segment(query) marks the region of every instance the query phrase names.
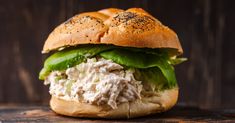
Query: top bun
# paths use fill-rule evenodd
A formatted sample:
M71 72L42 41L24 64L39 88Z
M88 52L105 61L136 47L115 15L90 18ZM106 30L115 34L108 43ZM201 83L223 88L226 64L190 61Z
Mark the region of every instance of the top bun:
M182 48L176 33L169 28L165 26L159 21L141 8L131 8L125 11L120 9L110 8L95 12L91 12L83 13L76 15L60 25L54 29L54 31L50 34L45 43L42 52L44 53L64 47L71 46L76 46L82 44L112 44L118 46L130 47L145 48L165 48L174 49L174 55L179 55L183 53Z

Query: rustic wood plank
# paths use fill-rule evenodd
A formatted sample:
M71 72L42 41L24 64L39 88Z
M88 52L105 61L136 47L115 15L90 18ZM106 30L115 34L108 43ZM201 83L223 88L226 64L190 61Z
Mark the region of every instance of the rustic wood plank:
M108 123L113 122L117 123L122 122L186 122L190 121L203 122L235 122L235 110L223 111L213 111L215 112L204 110L200 110L196 108L178 107L176 107L169 111L161 114L157 114L149 116L131 119L110 120L104 119L97 119L77 118L69 117L58 115L51 111L48 106L6 106L2 105L1 107L0 105L0 122L66 122L70 121L84 122L88 122L101 123L106 122Z

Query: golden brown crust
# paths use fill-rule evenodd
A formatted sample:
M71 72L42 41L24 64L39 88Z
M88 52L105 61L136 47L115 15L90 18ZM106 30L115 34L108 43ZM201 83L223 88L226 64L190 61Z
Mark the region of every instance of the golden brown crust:
M120 9L110 8L111 9L106 9L95 12L81 13L83 14L76 15L64 23L58 26L49 36L44 45L42 53L45 53L62 47L71 46L75 46L81 44L111 44L119 46L133 47L144 48L169 48L176 49L176 54L182 54L183 52L181 45L177 36L175 32L170 29L162 24L155 18L142 9L138 8L132 8L125 11Z
M73 101L68 101L56 98L57 97L52 96L50 103L52 110L59 114L70 116L79 117L101 118L107 118L111 119L116 118L130 118L148 115L151 114L165 111L169 109L176 104L178 96L178 89L176 88L174 89L167 90L160 92L158 96L147 97L143 97L141 100L137 100L133 102L120 104L117 109L111 109L110 107L106 106L98 106L85 103L81 103Z
M100 42L100 38L106 31L107 33L108 28L107 26L103 24L103 20L101 19L104 17L97 18L96 16L99 14L95 13L87 13L85 14L77 15L73 17L64 23L58 26L49 36L43 47L43 52L47 52L51 50L66 46L74 46L78 44L89 44L87 43L97 44Z

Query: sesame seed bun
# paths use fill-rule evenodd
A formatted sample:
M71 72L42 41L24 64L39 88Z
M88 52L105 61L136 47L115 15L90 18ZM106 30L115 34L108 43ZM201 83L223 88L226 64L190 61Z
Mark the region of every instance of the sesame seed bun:
M169 28L165 26L158 20L148 13L142 9L138 8L132 8L127 10L123 10L114 8L110 8L94 12L89 12L83 13L76 15L60 25L54 29L47 39L44 45L42 52L47 53L53 50L57 50L65 47L76 46L84 44L109 44L113 45L126 47L147 48L164 48L171 49L171 55L179 55L183 53L181 45L177 36L175 32ZM59 99L58 97L52 96L50 103L52 110L59 114L70 116L79 117L104 118L129 118L148 115L159 112L163 112L169 109L176 104L178 96L178 88L170 89L158 92L156 96L146 97L142 96L141 98L131 102L119 104L117 109L112 109L111 107L103 105L99 106L96 105L68 100Z
M125 11L120 9L110 8L109 9L99 10L101 11L83 13L76 15L60 25L54 29L54 31L50 34L45 43L43 49L42 53L47 53L53 50L56 50L62 47L73 46L84 44L110 44L118 46L130 47L145 48L166 48L173 49L175 55L179 55L183 53L182 48L176 33L169 28L165 26L159 21L148 13L142 9L138 8L132 8Z

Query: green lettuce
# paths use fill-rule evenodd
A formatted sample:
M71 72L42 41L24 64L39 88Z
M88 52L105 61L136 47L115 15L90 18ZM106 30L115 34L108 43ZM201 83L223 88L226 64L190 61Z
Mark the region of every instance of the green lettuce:
M154 89L159 90L170 88L177 86L177 83L175 82L171 82L167 81L163 74L162 74L161 70L156 67L152 68L142 69L135 69L135 71L134 75L136 79L144 82L152 83L158 86Z
M84 45L84 46L76 48L67 49L62 51L59 51L48 57L44 63L44 68L40 71L39 75L39 79L42 80L44 80L47 75L49 75L50 72L54 70L64 70L68 68L72 67L85 61L87 57L92 57L101 52L107 50L114 48L113 46L105 45L101 45L98 47L94 45L90 45L88 46Z
M143 75L145 75L149 77L152 76L152 79L158 78L154 76L151 71L153 70L158 71L155 69L159 69L162 73L165 78L170 85L175 85L176 83L176 79L174 70L173 66L168 63L168 57L160 54L159 55L153 54L149 54L142 52L135 52L122 49L116 49L112 50L100 53L100 57L101 56L106 59L109 59L119 64L129 67L141 69L141 71L143 71L147 73ZM145 69L147 68L152 68L150 69ZM156 74L158 73L160 72L156 72ZM156 80L157 82L157 79Z
M187 61L187 58L175 58L173 59L169 59L169 63L173 65L177 65L182 63L183 62Z
M70 48L57 52L48 57L44 63L44 66L39 75L39 79L43 80L49 75L51 71L58 70L64 70L70 67L72 67L83 62L88 58L99 56L113 61L128 68L134 68L136 72L135 73L135 77L139 80L153 83L157 84L158 89L161 89L175 87L177 84L173 66L182 62L186 60L186 58L179 58L171 59L167 53L167 49L162 50L160 49L138 48L124 47L115 46L111 45L82 45L82 46Z

